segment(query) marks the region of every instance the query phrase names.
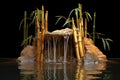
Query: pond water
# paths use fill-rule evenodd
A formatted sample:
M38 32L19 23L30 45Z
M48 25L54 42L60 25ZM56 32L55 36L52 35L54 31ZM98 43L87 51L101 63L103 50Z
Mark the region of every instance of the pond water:
M120 80L120 59L116 59L112 58L108 59L108 62L101 62L98 64L85 64L69 63L36 63L29 63L21 65L19 65L16 61L16 59L6 58L1 58L0 61L0 80Z

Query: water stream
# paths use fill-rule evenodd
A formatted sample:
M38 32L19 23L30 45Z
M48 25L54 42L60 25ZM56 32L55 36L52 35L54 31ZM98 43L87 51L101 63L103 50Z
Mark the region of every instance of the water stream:
M69 33L65 33L64 35L49 35L46 40L45 43L44 58L44 62L50 63L51 62L55 63L60 62L61 63L68 62L67 60L68 56L69 58L74 56L71 55L73 54L72 49L72 44L70 41L69 43L70 35ZM69 49L69 53L68 51ZM70 59L69 60L70 62Z
M64 62L67 62L66 58L67 56L67 51L68 45L69 37L68 33L67 36L65 33L64 38Z
M54 53L53 51L54 55L54 59L53 62L56 63L56 50L57 42L57 38L53 37L53 49Z

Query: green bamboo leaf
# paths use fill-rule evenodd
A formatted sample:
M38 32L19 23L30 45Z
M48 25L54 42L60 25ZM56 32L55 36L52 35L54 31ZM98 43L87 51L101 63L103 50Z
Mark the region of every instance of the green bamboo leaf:
M100 39L102 37L100 36L105 36L105 34L101 33L95 33L97 37L96 38Z
M85 11L86 12L84 12L88 21L92 20L92 15L91 17L90 13Z
M87 33L88 37L91 38L92 37L90 33L88 31Z
M32 20L29 24L29 27L33 24L35 23L35 15Z
M113 42L113 40L109 38L106 38L107 41L109 41Z
M106 34L100 33L96 33L99 35L104 35Z
M36 12L37 13L36 16L38 16L38 21L41 22L42 20L42 10L37 9Z
M79 11L79 8L75 8L71 10L68 17L69 19L70 17L74 10L75 11Z
M30 20L34 18L33 17L35 16L35 11L32 11L30 14Z
M110 46L108 40L105 40L108 50L110 51Z
M35 15L33 14L30 15L30 21L32 22L29 23L29 27L33 24L35 23Z
M24 39L21 44L21 46L24 46L27 40L28 39Z
M102 38L101 37L103 45L103 46L106 51L106 44L104 39Z
M69 19L67 19L63 25L63 27L73 21Z
M97 38L99 39L100 37L100 35L96 33Z
M55 24L56 26L58 23L62 18L66 20L67 19L63 16L55 16L59 18L57 20Z
M24 19L22 19L19 26L19 30L20 30L24 21Z
M31 22L29 23L29 27L30 26L35 23L36 15L38 18L39 23L41 21L43 21L41 19L42 15L42 11L37 8L36 10L31 13L30 18ZM31 19L32 19L32 20L31 21Z
M29 37L29 46L31 44L33 37L31 34Z
M30 45L31 44L33 37L31 34L30 36L25 39L22 41L21 46L24 46L28 40Z

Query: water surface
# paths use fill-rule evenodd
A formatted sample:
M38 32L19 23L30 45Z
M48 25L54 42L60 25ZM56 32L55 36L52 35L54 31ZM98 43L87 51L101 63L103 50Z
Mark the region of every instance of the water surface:
M33 63L29 63L21 65L19 65L16 61L16 59L6 58L1 58L0 61L0 80L120 80L120 59L116 59L112 58L108 59L108 62L101 62L98 64L85 64L69 63L37 63L39 64Z

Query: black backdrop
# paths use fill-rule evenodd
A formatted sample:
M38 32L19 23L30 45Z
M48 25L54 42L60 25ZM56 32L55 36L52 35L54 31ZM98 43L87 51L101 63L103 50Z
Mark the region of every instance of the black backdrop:
M37 8L41 9L41 5L44 5L45 9L48 10L49 14L49 31L52 31L60 27L55 28L55 23L56 19L55 16L59 15L68 16L69 12L74 8L77 7L78 3L80 3L83 5L83 9L86 11L90 12L92 15L95 10L96 14L96 31L106 34L109 38L113 39L113 43L110 44L111 48L111 51L103 51L108 57L115 58L120 58L119 53L120 42L119 35L119 8L116 1L112 2L114 1L105 2L101 0L100 1L94 0L56 0L17 0L13 1L7 1L1 2L1 8L0 6L1 12L0 11L1 27L0 32L1 42L1 46L0 57L18 57L22 48L21 49L20 44L22 40L22 36L19 30L19 26L20 22L23 17L23 14L25 10L29 12L36 9ZM97 43L97 44L101 49L101 43Z

